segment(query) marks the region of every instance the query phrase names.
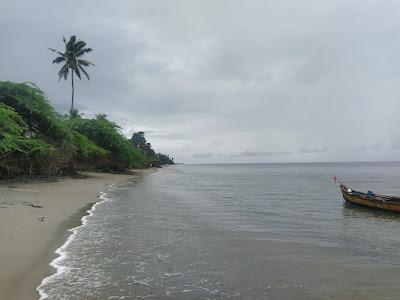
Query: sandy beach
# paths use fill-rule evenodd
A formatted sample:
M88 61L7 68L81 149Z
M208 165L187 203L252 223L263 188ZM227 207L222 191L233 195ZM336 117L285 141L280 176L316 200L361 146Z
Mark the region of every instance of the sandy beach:
M88 173L88 178L82 179L63 178L53 182L30 182L26 183L4 182L0 184L0 295L0 299L38 299L36 288L44 277L55 271L48 264L56 257L54 251L65 241L69 233L67 229L80 225L81 218L99 198L100 191L106 191L110 185L136 178L131 175L120 175L100 173Z

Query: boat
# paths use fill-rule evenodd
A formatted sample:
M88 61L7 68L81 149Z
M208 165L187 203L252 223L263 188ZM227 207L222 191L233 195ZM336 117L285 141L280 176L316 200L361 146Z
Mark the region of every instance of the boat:
M391 211L400 212L400 197L392 196L388 196L374 193L370 191L364 193L357 191L351 189L347 187L341 182L340 187L344 200L352 203L370 207L382 209Z

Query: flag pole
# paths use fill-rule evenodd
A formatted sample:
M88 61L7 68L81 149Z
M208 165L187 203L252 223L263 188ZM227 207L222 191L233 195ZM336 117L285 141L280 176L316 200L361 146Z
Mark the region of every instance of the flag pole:
M343 185L344 184L340 181L342 180L338 180L340 179L334 175L333 174L333 179L335 184L338 182Z

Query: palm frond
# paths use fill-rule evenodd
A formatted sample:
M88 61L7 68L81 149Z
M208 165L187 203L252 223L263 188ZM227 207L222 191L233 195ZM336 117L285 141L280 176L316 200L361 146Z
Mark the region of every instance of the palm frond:
M73 72L74 70L79 79L81 79L81 75L78 67L76 65L76 67L72 69Z
M83 41L79 40L73 45L73 49L75 53L79 53L78 52L86 47L86 43Z
M60 56L58 57L55 59L54 59L52 63L54 64L55 63L60 63L66 60L65 57Z
M83 68L95 65L89 61L82 59L77 59L87 53L91 52L93 49L86 47L86 42L78 39L73 35L68 40L63 36L63 41L65 45L65 49L64 53L52 48L48 49L59 55L53 60L53 63L58 63L64 62L64 64L58 72L59 80L62 78L67 79L70 71L78 76L80 80L82 72L90 81L89 73Z
M66 64L68 63L64 64L62 68L60 69L58 73L59 79L60 80L63 76L66 81L67 78L69 70L68 68L68 64Z
M78 65L79 68L87 78L89 81L90 79L89 75L84 68L80 65Z
M68 68L67 69L64 73L64 80L67 80L68 74L69 73Z
M86 60L80 59L77 60L78 64L78 65L82 65L88 67L86 66L91 66L91 65L95 66L94 64Z
M79 57L85 54L86 53L88 53L92 51L92 49L90 48L85 48L81 50L76 53L76 57Z
M63 57L67 56L63 53L59 51L52 48L49 48L47 49L58 54Z
M74 35L72 36L71 36L69 41L67 43L66 47L68 50L72 50L73 48L74 43L75 45L76 40L76 36Z

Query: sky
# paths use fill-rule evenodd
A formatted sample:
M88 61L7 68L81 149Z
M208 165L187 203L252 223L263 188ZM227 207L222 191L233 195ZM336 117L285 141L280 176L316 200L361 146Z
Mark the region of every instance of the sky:
M156 0L76 1L40 0L34 1L0 0L0 81L35 82L46 94L58 112L67 113L70 105L71 89L69 81L58 81L57 72L60 66L51 64L54 57L47 47L63 50L62 38L75 35L94 50L85 57L97 65L90 68L91 80L83 79L76 83L75 100L77 109L87 118L102 112L121 125L127 138L135 131L143 131L156 150L170 154L178 162L189 163L299 162L400 160L400 1L338 0L255 0L249 1L227 0Z

